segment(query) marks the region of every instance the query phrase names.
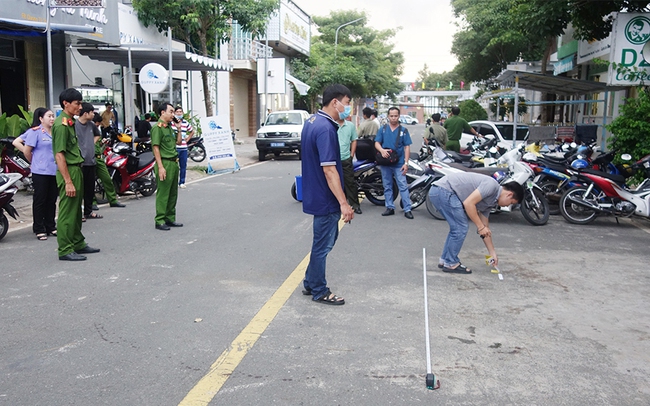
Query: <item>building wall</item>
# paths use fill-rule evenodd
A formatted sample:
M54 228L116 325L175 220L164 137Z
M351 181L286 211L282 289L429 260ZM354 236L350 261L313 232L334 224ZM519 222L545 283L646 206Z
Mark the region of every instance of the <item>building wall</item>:
M233 129L239 137L248 137L249 121L249 79L244 78L233 75L231 75L231 94L232 100L231 113Z

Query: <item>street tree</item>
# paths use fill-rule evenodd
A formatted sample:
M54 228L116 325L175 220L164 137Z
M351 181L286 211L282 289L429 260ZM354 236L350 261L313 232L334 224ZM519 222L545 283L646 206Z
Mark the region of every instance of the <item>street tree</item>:
M227 41L230 37L232 20L236 20L243 30L251 33L253 37L257 37L264 32L268 20L273 11L278 8L278 0L239 0L235 1L211 0L169 0L165 1L151 0L133 0L133 7L138 13L138 18L145 26L154 25L161 32L167 31L168 27L172 29L172 35L176 38L189 44L204 56L216 56L218 52L210 53L217 48L217 41ZM204 98L207 116L213 115L213 103L209 96L210 92L208 74L205 70L201 74L205 100Z
M467 121L482 120L487 120L488 116L485 110L479 103L472 99L468 99L470 100L465 100L459 103L459 107L461 111L460 116Z
M308 96L310 106L314 109L316 99L326 86L332 83L340 83L345 85L351 90L353 97L373 97L386 95L392 98L403 89L398 79L402 73L404 58L401 52L393 52L394 46L390 41L395 35L396 30L376 30L366 25L367 19L365 12L349 11L336 11L325 17L314 16L313 20L317 24L320 35L312 37L311 54L309 58L293 59L292 64L292 73L311 87ZM360 18L360 21L340 28L337 37L336 32L341 25Z

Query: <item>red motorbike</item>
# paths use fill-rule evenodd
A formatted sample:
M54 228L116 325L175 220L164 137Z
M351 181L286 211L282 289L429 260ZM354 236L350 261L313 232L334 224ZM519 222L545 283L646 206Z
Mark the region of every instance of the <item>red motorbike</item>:
M20 180L20 174L14 173L9 173L5 174L0 174L0 240L5 236L8 230L9 224L4 212L5 212L15 219L18 215L17 211L11 204L14 196L18 189L14 184Z
M16 173L21 175L20 181L24 184L28 192L33 192L33 187L29 162L19 156L14 152L15 150L12 144L14 138L4 138L0 140L0 145L1 151L0 155L1 167L1 172L8 173Z
M114 185L116 192L121 195L127 192L139 193L145 196L150 196L157 190L157 182L153 170L155 163L154 153L150 151L138 153L131 148L128 144L119 142L115 145L106 156L106 163ZM96 189L102 185L96 181ZM102 190L95 192L101 194Z

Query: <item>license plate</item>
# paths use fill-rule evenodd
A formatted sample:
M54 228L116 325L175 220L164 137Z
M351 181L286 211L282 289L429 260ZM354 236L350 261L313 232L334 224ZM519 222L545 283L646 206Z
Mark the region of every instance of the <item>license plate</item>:
M271 143L270 146L273 147L284 147L285 145L285 143L281 142L279 143Z

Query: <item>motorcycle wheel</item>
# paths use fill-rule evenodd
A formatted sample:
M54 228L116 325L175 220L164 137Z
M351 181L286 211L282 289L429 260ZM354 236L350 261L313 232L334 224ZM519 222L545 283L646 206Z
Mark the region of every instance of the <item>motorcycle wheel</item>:
M429 194L427 193L425 201L427 210L431 216L438 220L445 220L445 218L439 210L438 210L430 199Z
M0 240L2 240L7 233L9 226L8 220L6 216L2 213L0 211Z
M97 202L97 204L103 204L108 203L108 198L107 200L105 190L102 184L99 180L100 179L95 179L94 190L95 198Z
M593 191L587 195L587 187L581 186L575 186L564 193L560 201L560 211L563 217L570 223L582 225L591 223L596 218L598 214L595 210L580 205L572 202L572 200L583 200L594 204L598 204L597 197Z
M202 162L206 157L206 153L205 148L201 145L196 145L191 149L189 153L189 157L195 162Z
M291 190L291 196L297 201L298 201L297 196L297 189L295 181L292 185Z
M550 215L556 215L560 214L559 200L556 202L552 199L547 196L550 194L559 194L560 192L557 187L559 183L557 180L549 179L544 179L537 184L542 190L547 198L547 200L549 207L549 211Z
M422 205L426 200L428 195L429 187L418 187L418 188L410 191L410 197L412 208L412 210ZM400 206L403 210L403 203L400 198Z
M383 186L381 173L377 172L371 174L366 177L360 185L360 190L363 190L366 197L371 203L380 206L384 206L385 204L384 190ZM395 180L393 180L393 190L398 190L397 185ZM399 196L399 193L396 194Z
M533 225L538 226L543 225L547 223L550 215L548 202L543 192L538 189L534 188L532 189L526 189L525 191L523 200L520 206L522 214L527 221Z
M151 181L151 185L148 187L143 187L140 191L143 196L147 197L153 195L157 188L157 183L156 178L153 172L151 172L148 177Z

